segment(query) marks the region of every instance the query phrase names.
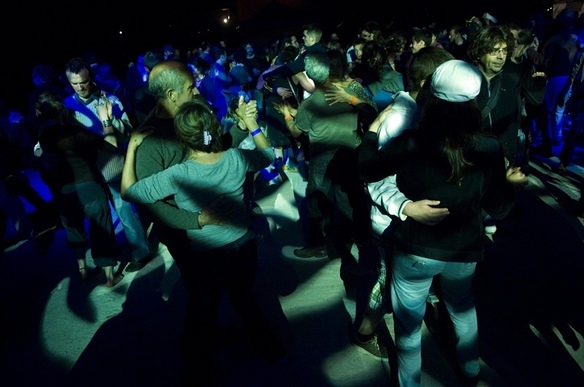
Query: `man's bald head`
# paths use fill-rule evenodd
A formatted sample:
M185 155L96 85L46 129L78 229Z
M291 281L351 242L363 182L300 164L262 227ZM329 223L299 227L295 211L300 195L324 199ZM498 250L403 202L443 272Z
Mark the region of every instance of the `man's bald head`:
M183 88L186 82L194 83L193 76L189 68L184 63L177 61L162 61L154 66L149 76L148 87L151 94L158 100L166 100L169 96L169 91L172 90L181 95Z

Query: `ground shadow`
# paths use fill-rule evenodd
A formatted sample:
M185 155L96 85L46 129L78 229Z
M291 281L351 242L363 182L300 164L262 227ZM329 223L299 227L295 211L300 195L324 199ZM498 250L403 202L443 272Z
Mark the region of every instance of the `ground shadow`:
M579 234L565 217L549 206L528 190L518 191L516 207L508 218L499 224L492 241L485 237L486 252L484 261L478 264L475 283L481 348L481 357L501 378L508 386L523 385L537 386L552 385L581 385L584 381L584 372L569 355L556 336L549 334L552 326L565 331L565 337L569 337L568 329L581 329L584 316L582 309L578 307L584 288L584 263L582 256L584 245ZM545 340L540 339L539 333L546 335Z

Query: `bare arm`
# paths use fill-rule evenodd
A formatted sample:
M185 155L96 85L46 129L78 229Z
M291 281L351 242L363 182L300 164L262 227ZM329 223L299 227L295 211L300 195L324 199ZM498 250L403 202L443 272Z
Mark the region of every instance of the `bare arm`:
M303 133L296 125L294 121L294 117L296 113L296 110L292 108L292 107L287 101L283 100L274 104L274 106L278 112L285 116L284 117L285 123L288 130L289 130L293 137L297 138Z
M314 80L313 82L310 78L308 78L305 72L301 72L292 76L292 79L299 83L303 89L310 93L314 93L315 88Z
M135 168L136 153L138 148L145 138L152 133L152 130L147 128L139 128L134 131L131 136L126 153L126 156L122 174L121 187L121 192L122 198L125 198L127 190L134 184L135 184L137 180Z
M96 111L102 123L104 137L104 141L118 148L118 143L113 122L113 111L112 102L104 95L100 99L96 106Z
M430 226L436 225L437 224L449 215L449 209L437 207L440 203L440 201L423 199L415 202L410 201L405 204L403 208L403 214L411 218L420 223Z
M246 103L245 102L243 97L239 97L238 106L236 113L243 121L247 130L251 134L256 146L256 149L263 149L269 147L270 145L267 139L260 128L256 118L257 114L257 102L253 100Z

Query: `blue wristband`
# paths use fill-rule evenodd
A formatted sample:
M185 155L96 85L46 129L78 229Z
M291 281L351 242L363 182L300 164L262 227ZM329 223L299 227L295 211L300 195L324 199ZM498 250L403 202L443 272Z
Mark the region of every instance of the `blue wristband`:
M261 127L260 129L258 126L258 128L250 132L252 136L255 136L261 133L262 133Z

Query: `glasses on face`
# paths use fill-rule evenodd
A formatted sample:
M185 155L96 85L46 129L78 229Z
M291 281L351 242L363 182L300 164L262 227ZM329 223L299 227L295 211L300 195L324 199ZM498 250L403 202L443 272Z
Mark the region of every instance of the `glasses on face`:
M489 52L488 54L492 56L498 56L499 54L506 55L508 54L508 48L506 47L504 48L494 49Z

